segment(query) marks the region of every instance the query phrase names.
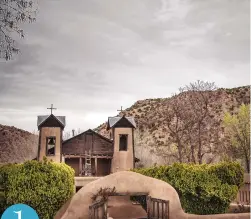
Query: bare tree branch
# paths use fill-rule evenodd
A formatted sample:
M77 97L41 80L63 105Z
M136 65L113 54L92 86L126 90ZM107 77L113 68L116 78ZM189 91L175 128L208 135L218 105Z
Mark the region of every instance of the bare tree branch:
M15 33L19 34L22 39L24 36L24 32L22 28L20 26L21 23L26 22L33 22L35 21L36 9L35 4L34 4L36 0L1 0L0 3L0 56L1 60L2 58L8 61L8 60L12 59L13 53L18 53L20 49L18 49L15 41L13 38L13 33Z
M179 162L185 162L202 163L205 156L207 154L211 156L214 150L211 145L213 139L218 139L218 130L214 130L216 126L215 123L216 123L215 119L210 116L209 111L210 95L216 88L215 84L209 82L197 81L179 89L180 93L173 95L168 104L167 108L164 122L166 125L170 134L169 143L176 145L177 149L177 156ZM212 157L206 162L211 162Z

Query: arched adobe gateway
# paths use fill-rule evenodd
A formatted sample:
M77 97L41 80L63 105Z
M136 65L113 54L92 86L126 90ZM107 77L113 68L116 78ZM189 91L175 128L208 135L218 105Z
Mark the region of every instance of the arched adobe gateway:
M183 212L178 194L174 188L166 182L129 171L121 171L107 176L99 179L88 184L77 192L73 197L70 202L66 210L62 215L61 219L89 219L89 206L93 204L93 203L91 198L93 194L97 193L100 188L111 188L115 187L117 193L126 193L130 194L141 193L146 193L150 196L154 198L165 200L169 200L169 219L235 219L250 219L250 213L234 214L203 215L197 215L187 214Z

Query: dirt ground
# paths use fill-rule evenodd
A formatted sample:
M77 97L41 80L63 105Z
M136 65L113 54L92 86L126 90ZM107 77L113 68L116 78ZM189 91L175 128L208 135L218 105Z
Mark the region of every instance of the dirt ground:
M135 205L130 201L130 197L128 196L115 196L113 197L109 197L108 204L108 211L109 217L111 217L114 219L135 219L146 218L147 215L145 211L141 206L142 205Z
M113 218L114 219L141 219L146 218L147 215L145 211L141 206L142 205L133 205L131 201L130 200L129 196L116 196L114 197L109 197L108 204L108 210L109 216ZM70 198L60 210L59 210L54 218L55 219L59 219L61 218L68 207L70 203L71 199Z

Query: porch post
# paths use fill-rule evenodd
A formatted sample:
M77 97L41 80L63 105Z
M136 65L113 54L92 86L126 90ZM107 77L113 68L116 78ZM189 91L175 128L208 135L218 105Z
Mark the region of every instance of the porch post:
M82 161L82 157L80 157L79 160L79 176L83 175L82 174L82 170L83 166Z
M95 176L97 176L97 163L98 165L97 161L97 157L95 157Z

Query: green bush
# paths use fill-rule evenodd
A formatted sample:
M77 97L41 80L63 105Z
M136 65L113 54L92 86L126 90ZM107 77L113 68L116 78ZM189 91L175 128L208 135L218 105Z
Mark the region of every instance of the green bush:
M176 163L170 166L163 166L148 168L134 169L133 171L138 173L165 181L175 188L179 195L183 209L188 213L204 215L207 214L212 214L225 213L228 209L231 202L237 195L238 190L243 183L244 171L239 163L223 163L209 165L205 164L201 165ZM143 203L142 198L137 200L141 203Z
M237 162L223 162L225 163L220 163L216 165L210 166L210 172L216 175L222 182L230 185L236 185L239 189L244 183L244 171L240 164Z
M4 210L8 205L7 204L7 188L8 182L7 184L8 173L14 165L15 164L9 164L5 165L0 165L0 214L1 216Z
M17 164L4 166L0 168L0 178L3 179L2 187L4 187L4 200L2 203L3 207L2 211L8 206L19 203L27 204L36 210L38 214L40 219L52 219L55 214L66 201L73 195L74 191L74 170L66 164L52 162L45 159L41 162L35 161L28 161L22 164Z
M4 207L5 209L6 204L6 200L4 186L4 179L2 175L0 173L0 215L2 215L3 211Z

